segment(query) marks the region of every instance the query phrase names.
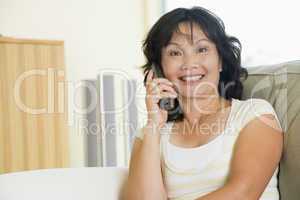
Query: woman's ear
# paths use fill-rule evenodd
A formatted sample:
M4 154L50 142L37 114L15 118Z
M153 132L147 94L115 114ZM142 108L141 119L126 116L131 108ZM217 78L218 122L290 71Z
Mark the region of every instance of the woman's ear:
M223 71L222 70L222 61L223 60L219 59L219 72Z

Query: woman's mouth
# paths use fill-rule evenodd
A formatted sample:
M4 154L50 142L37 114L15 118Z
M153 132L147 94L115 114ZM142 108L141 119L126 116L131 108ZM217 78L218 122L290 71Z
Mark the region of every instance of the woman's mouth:
M186 75L188 76L183 76L179 78L181 81L187 84L191 84L200 82L204 77L206 75Z

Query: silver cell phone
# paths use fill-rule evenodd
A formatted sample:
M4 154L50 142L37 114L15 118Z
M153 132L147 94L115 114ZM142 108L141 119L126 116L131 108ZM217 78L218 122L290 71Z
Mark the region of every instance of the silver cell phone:
M175 99L171 98L161 98L159 102L159 106L160 108L165 110L170 111L173 109L174 109L175 105ZM152 65L152 69L154 73L154 77L160 78L164 78L164 74L163 73L159 67L155 67L155 65Z

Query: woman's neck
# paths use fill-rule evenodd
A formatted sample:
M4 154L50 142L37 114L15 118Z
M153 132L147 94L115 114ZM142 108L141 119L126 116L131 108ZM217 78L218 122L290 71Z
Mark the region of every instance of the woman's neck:
M226 100L219 96L215 96L214 98L182 98L179 100L181 108L183 112L184 116L184 123L190 127L192 127L195 125L200 123L210 116L214 115L224 108L226 107Z

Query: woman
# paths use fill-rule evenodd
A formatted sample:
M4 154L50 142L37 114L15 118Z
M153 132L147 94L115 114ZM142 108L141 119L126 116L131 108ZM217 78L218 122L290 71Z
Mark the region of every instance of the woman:
M138 133L133 146L128 179L124 192L124 199L133 200L193 199L202 200L250 200L263 199L274 200L279 199L279 193L277 187L277 179L278 166L282 152L283 134L277 117L272 106L266 100L253 98L246 100L241 100L243 88L240 78L247 78L248 73L240 64L240 54L241 46L238 39L227 35L222 21L215 15L202 7L195 7L190 9L178 8L162 16L149 32L143 45L147 62L144 66L146 91L146 105L148 113L148 122ZM163 98L170 98L175 99L176 108L170 111L166 111L159 106L159 101ZM156 77L151 66L163 72L164 77Z

